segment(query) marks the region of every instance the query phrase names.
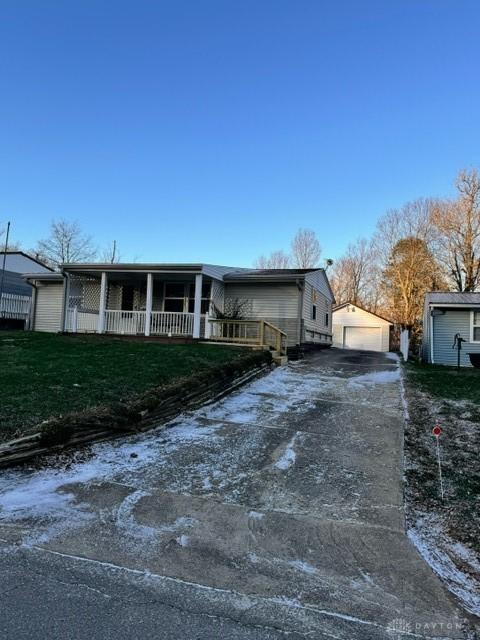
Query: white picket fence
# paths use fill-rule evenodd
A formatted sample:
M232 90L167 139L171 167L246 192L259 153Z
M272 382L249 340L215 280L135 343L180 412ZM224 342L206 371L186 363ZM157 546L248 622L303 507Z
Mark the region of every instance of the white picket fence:
M1 298L0 305L0 317L27 321L29 317L31 304L31 297L14 294L4 293Z
M408 361L409 353L409 330L405 329L400 331L400 350L403 356L404 362Z

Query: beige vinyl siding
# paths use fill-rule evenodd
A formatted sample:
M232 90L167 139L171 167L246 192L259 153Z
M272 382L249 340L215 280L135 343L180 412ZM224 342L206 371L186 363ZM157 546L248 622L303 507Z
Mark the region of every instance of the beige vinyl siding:
M228 310L228 301L237 299L249 301L244 313L245 317L256 319L263 319L275 325L287 334L287 346L294 346L298 341L298 308L299 292L296 284L281 284L269 283L247 284L225 283L225 306Z
M302 338L302 342L308 343L311 342L329 345L332 343L332 310L333 296L324 269L318 270L305 274L305 281L303 297L302 320L303 318ZM316 320L313 319L313 305L316 304ZM326 314L328 314L328 323L325 322L326 318Z
M469 352L480 353L480 343L476 342L471 342L472 315L473 309L444 308L444 314L433 316L433 329L434 343L433 347L434 363L437 364L456 366L457 362L457 349L452 348L455 334L458 332L465 341L462 345L460 362L461 366L472 366L468 354ZM480 310L475 307L475 311Z
M58 332L62 330L61 326L64 290L63 283L45 284L37 283L35 311L33 330L47 332Z
M356 307L354 311L348 310L354 305L350 305L334 311L333 314L333 346L341 348L345 347L345 327L362 327L377 328L381 333L381 351L389 351L390 329L391 324L387 321L373 314Z
M324 295L325 298L332 303L334 299L330 287L328 279L324 270L320 269L315 271L307 273L305 276L305 282L312 285L314 288Z
M331 342L332 318L332 307L331 300L326 297L324 293L314 287L311 283L305 282L303 301L303 308L302 312L304 331L303 341L308 342ZM312 317L314 303L316 306L316 318L314 321ZM328 313L328 325L324 322Z

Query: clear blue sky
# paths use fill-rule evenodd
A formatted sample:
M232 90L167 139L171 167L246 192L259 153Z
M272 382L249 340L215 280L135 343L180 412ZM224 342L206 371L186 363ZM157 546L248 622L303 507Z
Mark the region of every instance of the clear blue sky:
M480 3L476 0L286 0L131 0L2 0L0 8L0 220L12 219L14 239L29 247L48 233L49 221L57 216L77 220L102 246L115 238L125 259L136 257L145 261L206 261L247 266L261 253L285 247L299 226L314 228L322 243L324 256L338 256L350 241L373 230L376 220L385 210L422 195L449 195L456 172L463 167L480 166Z

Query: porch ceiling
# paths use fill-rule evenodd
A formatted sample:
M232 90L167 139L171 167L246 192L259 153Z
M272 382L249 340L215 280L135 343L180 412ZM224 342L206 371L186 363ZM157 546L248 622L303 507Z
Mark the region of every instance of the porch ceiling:
M166 281L171 282L195 282L195 273L156 272L146 271L145 272L139 271L134 272L124 271L111 271L105 270L107 274L107 280L111 283L130 283L128 284L146 283L148 273L152 273L154 282ZM96 278L99 282L102 274L97 271L66 271L66 273L73 275L77 277ZM209 281L212 279L204 275L204 281Z
M128 274L145 274L149 273L158 274L170 274L193 275L202 273L203 265L199 264L157 264L153 263L111 264L94 263L90 264L66 264L62 265L62 270L67 273L80 273L92 276L100 276L102 272L106 272L110 277L115 273Z

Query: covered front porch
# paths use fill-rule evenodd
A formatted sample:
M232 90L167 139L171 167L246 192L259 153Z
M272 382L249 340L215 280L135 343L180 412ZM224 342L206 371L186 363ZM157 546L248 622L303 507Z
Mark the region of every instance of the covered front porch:
M128 335L210 338L210 324L206 319L217 308L223 308L223 284L199 272L165 272L119 271L113 266L102 271L91 270L80 272L74 269L65 269L66 282L64 324L64 331L78 333L97 333Z

